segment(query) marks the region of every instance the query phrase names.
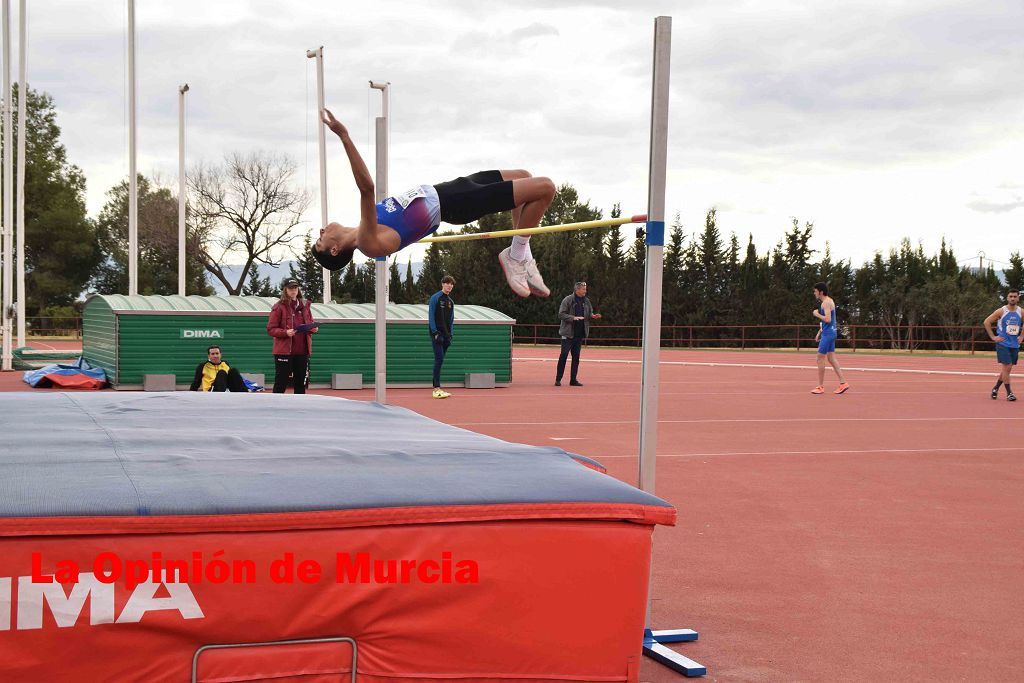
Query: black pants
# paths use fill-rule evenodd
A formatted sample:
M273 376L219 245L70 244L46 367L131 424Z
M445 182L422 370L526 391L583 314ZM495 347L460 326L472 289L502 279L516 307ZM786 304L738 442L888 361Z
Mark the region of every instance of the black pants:
M273 393L285 393L288 383L291 376L293 389L295 394L304 394L308 383L308 369L309 355L275 355L275 378Z
M461 225L477 221L484 216L511 210L515 205L512 181L503 180L499 170L490 170L476 173L434 185L439 197L441 218L444 222Z
M564 373L566 360L571 351L572 356L572 360L570 372L570 377L571 381L576 381L579 367L581 347L584 340L583 336L576 338L562 338L561 343L561 350L557 365L556 381L561 381Z
M218 371L211 388L211 392L223 392L227 391L234 392L249 392L241 375L238 370L234 368L230 368L228 372L222 370Z
M434 354L433 379L433 387L438 389L441 385L440 380L440 375L444 359L447 351L451 343L451 338L440 336L432 336L432 342Z

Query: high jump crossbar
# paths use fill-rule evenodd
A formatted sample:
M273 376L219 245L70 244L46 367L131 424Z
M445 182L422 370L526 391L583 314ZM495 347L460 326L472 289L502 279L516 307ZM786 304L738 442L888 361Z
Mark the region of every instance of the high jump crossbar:
M530 235L572 231L612 227L635 223L644 223L648 220L646 215L635 215L628 218L624 217L539 227L515 229L478 233L468 233L437 235L419 240L419 242L434 243L489 239L521 235Z

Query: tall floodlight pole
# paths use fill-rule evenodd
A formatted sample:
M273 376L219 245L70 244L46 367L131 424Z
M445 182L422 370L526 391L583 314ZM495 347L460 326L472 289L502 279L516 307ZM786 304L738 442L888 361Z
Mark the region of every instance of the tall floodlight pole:
M315 58L316 62L317 84L317 110L316 117L318 134L319 156L320 190L321 228L328 224L328 211L325 126L321 119L321 111L325 108L324 87L323 46L306 52L307 58ZM331 303L331 270L323 268L323 303Z
M136 104L137 100L135 62L136 58L135 31L135 0L128 0L128 54L129 76L129 203L128 226L128 295L138 294L138 213L136 136L137 132L136 117Z
M377 257L375 264L375 400L382 404L386 403L386 308L388 301L388 277L386 257ZM376 201L381 203L388 195L389 135L390 96L390 82L370 82L370 89L382 90L382 116L376 118Z
M10 30L10 0L3 0L2 16L3 32L3 72L4 94L3 125L3 276L2 316L3 340L0 352L0 368L5 371L13 370L12 324L13 288L13 203L12 107Z
M646 235L646 253L639 447L639 486L643 490L654 495L657 442L663 270L665 235L665 206L671 51L671 17L662 16L655 19L650 145L648 215ZM695 640L698 634L690 629L652 631L651 616L652 586L649 582L643 649L644 654L686 676L701 676L706 674L706 668L666 647L662 643Z
M16 260L16 303L17 347L24 347L26 335L25 304L25 214L24 207L27 123L27 92L26 65L27 43L27 0L20 0L19 7L19 76L18 99L17 176Z
M185 107L186 93L190 90L187 83L178 88L179 96L179 165L178 236L178 295L186 296L186 186L185 163Z

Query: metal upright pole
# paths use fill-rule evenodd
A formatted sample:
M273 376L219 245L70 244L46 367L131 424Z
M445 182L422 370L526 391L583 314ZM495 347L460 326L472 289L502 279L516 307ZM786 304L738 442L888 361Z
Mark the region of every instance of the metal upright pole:
M26 72L27 38L27 0L20 0L19 7L19 76L18 99L17 176L17 191L16 254L15 258L17 270L16 304L17 347L24 347L26 342L25 297L25 213L24 209L27 119L27 102L28 94Z
M190 90L187 83L178 88L179 94L179 188L178 211L178 294L184 297L187 293L186 288L186 186L185 163L185 109L186 93Z
M386 257L377 257L375 264L375 400L382 404L386 403L386 381L387 377L386 366L386 309L388 301L388 277ZM390 83L369 81L371 89L382 90L382 116L376 118L376 202L384 201L388 194Z
M650 145L648 212L646 236L646 252L639 448L639 487L654 495L657 442L662 295L665 231L665 205L671 53L671 17L662 16L655 19ZM649 585L643 651L645 655L687 676L701 676L707 672L703 666L665 647L663 643L697 639L697 633L689 629L666 631L653 631L651 625L652 586Z
M136 113L137 94L136 89L137 82L135 68L136 53L135 36L135 0L128 0L128 33L129 45L128 49L129 77L129 178L128 251L128 295L138 294L138 215L136 138L137 134Z
M13 285L13 190L12 109L10 26L10 0L3 0L2 18L3 30L3 71L4 93L3 128L3 278L2 315L3 339L0 355L0 368L5 371L13 370L12 323Z
M659 387L659 370L664 242L664 227L667 149L670 57L671 43L671 17L657 17L655 25L655 48L650 150L648 216L646 236L646 260L644 302L641 403L640 409L639 488L651 493L655 492L655 459L657 444L657 430Z
M307 58L315 58L316 62L317 82L317 111L316 115L318 135L319 155L320 188L321 227L328 225L328 206L325 127L321 120L322 116L321 112L325 108L324 87L323 46L306 52ZM331 270L323 268L323 303L330 303L332 298L331 289Z

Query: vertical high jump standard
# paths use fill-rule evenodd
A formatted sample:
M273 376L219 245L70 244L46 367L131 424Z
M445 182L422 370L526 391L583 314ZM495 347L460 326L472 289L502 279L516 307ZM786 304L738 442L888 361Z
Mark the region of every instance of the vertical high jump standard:
M665 204L671 49L671 17L656 17L655 28L652 91L648 209L646 244L641 396L639 442L639 487L646 492L655 494L660 348L665 222ZM649 587L643 647L643 654L689 677L706 675L705 667L665 647L665 643L697 640L698 633L689 629L662 630L656 631L651 629L651 605L653 581Z

